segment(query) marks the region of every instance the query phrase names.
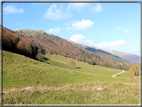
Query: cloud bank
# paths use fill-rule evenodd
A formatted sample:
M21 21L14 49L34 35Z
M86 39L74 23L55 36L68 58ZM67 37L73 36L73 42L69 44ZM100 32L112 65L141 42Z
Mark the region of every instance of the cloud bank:
M113 49L118 46L126 45L128 43L124 40L118 40L118 41L104 42L103 42L99 44L94 44L93 46L103 49L104 49L108 50Z
M74 23L72 25L73 30L84 30L90 27L94 24L94 22L90 20L86 20L84 19L80 21L77 21Z
M91 45L93 45L93 41L89 39L88 41L83 35L79 34L73 34L75 35L71 36L70 40L80 44Z
M101 5L99 4L95 4L97 5L93 7L90 9L94 12L98 13L103 11L103 9Z
M67 11L75 10L80 11L89 4L87 3L69 3L67 7Z
M5 7L4 6L3 10L5 14L12 13L23 13L24 11L22 8L18 9L15 7L11 5L9 5Z
M72 16L70 14L63 12L60 8L56 7L58 6L54 4L50 6L47 10L44 16L49 19L55 20L58 19L62 19L63 18L64 19L69 18Z
M66 6L67 7L61 6L65 8L57 7L57 6L56 4L52 4L46 11L44 15L44 17L48 18L49 19L55 20L60 19L67 19L71 17L72 17L72 16L71 12L73 11L82 12L83 10L90 11L97 13L102 12L103 10L102 6L100 4L96 4L96 6L92 5L91 5L88 3L68 3L68 5Z
M56 33L60 31L62 29L59 27L55 27L57 28L49 28L51 29L47 30L47 33Z
M93 46L98 48L107 50L114 49L116 47L125 45L128 43L124 40L122 40L107 42L103 42L99 44L96 44L91 40L90 39L88 40L85 38L86 37L80 34L73 34L75 35L71 36L70 40L80 44L84 44L88 46Z

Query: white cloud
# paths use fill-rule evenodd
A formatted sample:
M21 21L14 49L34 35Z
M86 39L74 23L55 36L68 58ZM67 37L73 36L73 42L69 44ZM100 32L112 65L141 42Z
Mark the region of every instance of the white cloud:
M71 16L71 15L64 12L54 4L50 6L49 9L48 8L45 14L45 17L51 19L55 20L58 19L64 18L64 19L72 17Z
M130 33L130 30L125 30L124 33Z
M95 44L92 40L89 39L88 41L83 35L79 34L74 34L74 35L70 37L70 40L75 42L81 44L94 47L101 49L108 50L112 49L119 48L121 49L126 47L128 44L125 40L121 40L108 42L103 42L99 44ZM128 50L127 48L126 50Z
M3 9L6 14L9 13L23 13L24 11L22 8L18 9L13 6L9 5L3 8Z
M61 27L57 27L57 28L52 29L54 28L49 28L51 29L47 30L47 33L56 33L60 31L61 30L63 30L59 28Z
M82 12L85 8L85 10L90 9L89 12L90 10L97 13L103 11L103 9L101 5L100 4L96 4L96 6L94 7L88 3L68 3L67 7L64 7L64 5L58 5L58 8L56 4L52 4L47 10L44 16L45 17L49 19L55 20L58 19L63 19L61 18L66 19L71 17L73 13L69 11L74 10L78 12Z
M85 37L83 35L79 34L75 34L69 39L71 40L78 43L78 42L82 42L83 39L84 41Z
M99 4L97 2L96 6L93 6L88 3L69 3L67 9L67 11L73 10L77 10L79 12L84 10L82 9L88 10L86 9L90 9L90 11L98 13L102 11L103 11L103 7Z
M84 20L78 21L72 24L72 28L75 30L84 30L88 28L94 24L94 22L91 22L93 21L82 19Z
M113 49L115 47L125 45L128 43L124 40L119 40L117 41L113 42L115 41L107 42L103 42L99 44L94 44L94 46L95 46L102 49Z
M136 31L132 30L127 30L129 29L125 30L124 29L124 33L132 33Z
M98 13L102 11L103 11L103 9L101 5L100 4L96 4L96 6L91 8L92 11Z
M116 50L127 53L134 54L140 56L140 45L135 45L127 43L129 44L126 45L121 47L117 47L117 49Z
M119 26L115 29L118 30L123 30L124 33L132 33L136 31L133 30L128 30L130 29L124 26Z
M67 9L67 11L73 10L82 11L80 10L88 5L88 3L87 3L69 3Z
M78 43L88 45L88 46L93 44L93 41L89 39L88 41L83 35L79 34L73 34L75 35L71 36L70 40L75 42Z

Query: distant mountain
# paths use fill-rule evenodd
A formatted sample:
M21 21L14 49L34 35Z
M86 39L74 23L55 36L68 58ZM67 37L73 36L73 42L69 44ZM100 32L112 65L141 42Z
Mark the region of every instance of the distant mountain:
M66 39L67 40L72 43L75 44L75 45L80 47L84 49L88 47L88 46L76 43L76 42ZM92 48L99 49L99 48L93 46L89 46Z
M118 57L118 58L115 56L107 54L103 55L105 53L103 52L95 53L90 51L90 48L85 47L87 46L82 45L82 47L77 46L73 43L69 42L69 41L57 36L53 35L54 34L49 35L49 34L41 30L36 31L34 30L23 30L13 31L7 28L4 28L3 26L2 31L3 35L2 40L2 49L14 52L28 56L36 56L39 52L40 56L42 54L49 54L49 55L53 54L57 54L62 55L62 56L71 58L76 59L79 61L82 61L90 64L97 65L119 69L123 69L128 70L130 63ZM87 49L89 50L86 50Z
M115 50L110 50L108 51L101 49L98 48L93 46L89 47L91 46L82 45L74 42L70 40L67 40L74 44L89 51L93 52L97 54L99 54L99 55L114 61L117 62L117 61L123 63L121 62L126 62L126 61L137 64L139 63L139 56L132 54L122 52ZM123 59L125 60L122 60Z
M128 55L130 55L130 54L122 52L115 50L109 50L108 52L115 55L120 57Z
M97 54L101 56L111 60L118 63L124 63L122 64L126 63L130 63L129 62L116 55L110 53L104 50L97 48L93 46L92 47L84 45L79 44L74 42L70 40L67 41L71 41L69 42L74 43L76 45L89 51Z
M138 64L139 62L139 58L141 58L137 55L126 53L115 50L110 50L109 52L122 58L123 59L124 59L132 63Z

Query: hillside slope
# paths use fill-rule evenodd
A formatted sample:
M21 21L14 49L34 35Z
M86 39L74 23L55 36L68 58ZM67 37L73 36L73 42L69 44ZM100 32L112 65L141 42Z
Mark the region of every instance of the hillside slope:
M37 55L39 47L38 49L38 47L35 43L30 37L23 35L21 35L17 33L16 32L4 27L1 27L2 31L2 49L5 50L6 50L17 53L30 57L35 57Z
M139 63L139 56L132 54L130 54L122 52L115 50L110 50L108 51L100 49L96 47L91 47L79 44L72 41L68 40L70 42L74 44L75 44L75 45L87 50L95 53L100 55L101 56L102 56L114 61L115 62L119 62L123 63L127 62L134 63Z
M76 45L77 46L78 46L89 51L99 55L106 58L111 60L117 63L118 64L122 63L123 64L129 64L131 63L126 60L116 55L110 53L104 50L98 49L100 48L85 46L87 45L82 45L69 40L68 41Z
M141 58L137 55L126 53L115 50L110 50L109 52L122 58L123 59L132 63L138 64L139 62L139 58Z
M115 62L126 63L128 62L124 60L117 56L102 50L89 47L84 48L89 51L93 52L100 55L101 56L102 56L114 61Z
M90 52L90 50L87 50L87 47L83 45L80 48L80 46L73 43L74 42L69 42L69 41L60 37L52 35L48 35L50 34L44 32L43 30L42 32L31 30L18 30L17 32L21 34L26 34L38 42L45 51L45 53L50 54L58 54L67 57L71 58L71 57L80 61L85 61L83 62L91 63L93 59L95 61L94 63L101 66L105 66L119 69L120 67L120 64L122 64L124 65L120 68L126 69L128 69L128 67L130 63L114 55L109 55L103 52L99 52L93 53L95 52Z
M23 34L21 35L27 34L27 36L31 37L31 39L42 48L41 52L43 53L50 54L50 55L53 54L57 54L67 57L71 58L71 57L80 61L83 61L84 58L86 63L87 62L91 61L92 60L90 59L98 61L101 59L95 58L99 56L99 55L93 53L76 46L76 45L73 44L64 39L63 39L60 37L52 35L53 34L49 35L48 33L42 33L37 31L31 30L19 30L15 32L18 32L16 33ZM112 61L105 58L101 57L106 61L110 62ZM29 35L30 34L32 35Z
M3 43L2 48L5 50L13 51L28 56L34 56L38 54L38 53L42 53L43 55L47 54L51 55L52 54L57 54L70 58L76 59L79 61L87 62L87 63L95 65L96 64L102 66L114 68L119 69L123 69L128 70L129 64L128 62L119 60L113 60L109 58L106 58L106 56L104 56L88 51L85 49L79 47L60 37L52 35L50 35L41 30L36 31L32 30L23 30L13 31L7 28L4 28L3 26ZM123 65L119 64L122 63ZM30 34L32 35L27 35ZM20 52L19 50L20 48ZM14 50L15 49L17 50Z
M71 58L67 58L60 55L52 54L50 59L41 62L22 55L6 51L3 51L3 72L2 70L3 78L3 104L60 104L112 104L116 103L117 104L139 104L139 80L138 76L135 80L130 80L128 77L128 73L127 71L122 74L118 77L113 78L112 75L122 71L116 69L108 68L95 65L95 66L82 62L75 60L76 64L76 67L72 67L68 65ZM33 88L30 91L25 89L29 87ZM96 90L101 87L104 89L100 91ZM26 90L24 92L20 91L24 89ZM124 100L124 95L125 97L126 100ZM108 103L108 98L110 99Z
M122 56L121 58L126 60L132 63L139 64L137 63L141 63L139 62L140 58L139 60L140 57L136 55L131 54L131 55Z
M109 50L108 52L115 55L120 57L128 55L130 55L130 54L118 51L113 49L114 50Z

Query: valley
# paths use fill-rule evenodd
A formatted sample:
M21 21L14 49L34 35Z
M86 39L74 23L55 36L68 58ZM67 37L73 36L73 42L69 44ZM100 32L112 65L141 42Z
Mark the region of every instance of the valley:
M88 47L81 45L76 45L67 40L61 38L57 36L51 35L41 30L36 31L32 30L25 30L13 31L7 28L2 27L3 31L3 46L2 55L3 67L2 71L3 77L3 104L79 104L129 104L139 104L139 80L138 65L136 66L129 62L117 56L98 49L98 50L92 48L88 49ZM129 67L131 67L131 71L129 71ZM117 74L121 74L118 77Z
M44 0L28 1L16 1L1 0L1 4L2 20L0 24L0 34L1 45L0 49L1 71L1 79L0 83L1 89L1 106L62 106L137 106L141 106L141 76L142 66L140 52L141 38L140 23L141 21L140 16L141 5L140 1L108 1L76 1L48 1Z
M40 61L26 57L27 56L20 55L6 51L3 51L3 103L6 104L49 104L96 104L138 104L139 102L139 76L137 76L135 80L130 80L128 77L128 71L126 71L122 74L114 78L111 76L117 73L122 71L116 69L108 68L95 65L95 66L82 62L75 60L76 66L70 66L69 63L71 59L56 54L50 55L50 59ZM32 87L32 90L28 90L21 92L19 91L27 87ZM101 88L100 87L104 89L97 92L97 88ZM48 58L46 54L45 57ZM108 102L108 98L110 99Z

